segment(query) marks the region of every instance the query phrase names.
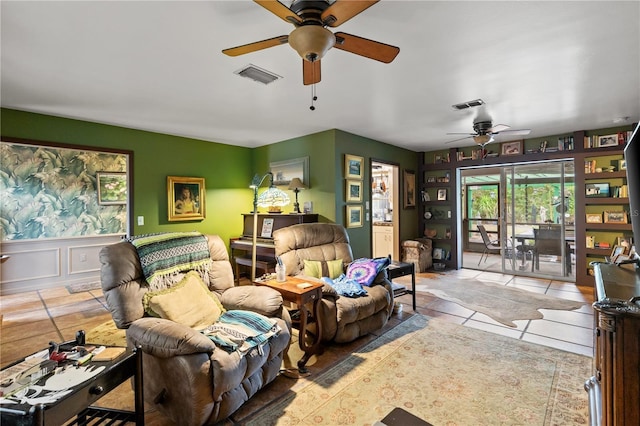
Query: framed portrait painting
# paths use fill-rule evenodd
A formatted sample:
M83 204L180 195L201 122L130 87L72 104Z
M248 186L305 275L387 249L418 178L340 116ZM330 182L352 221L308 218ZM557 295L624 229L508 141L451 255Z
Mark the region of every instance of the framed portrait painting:
M414 170L404 170L404 176L403 195L404 205L403 205L405 209L410 208L415 208L416 204L416 178Z
M350 179L363 179L364 174L363 171L363 157L356 156L348 154L345 154L345 178Z
M168 218L169 221L184 221L203 220L205 217L205 182L204 178L187 177L167 176Z

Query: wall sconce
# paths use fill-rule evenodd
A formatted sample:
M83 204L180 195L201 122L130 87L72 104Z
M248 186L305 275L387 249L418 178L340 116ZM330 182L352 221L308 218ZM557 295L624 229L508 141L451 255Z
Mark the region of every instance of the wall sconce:
M298 199L298 193L303 189L307 189L306 185L298 178L296 177L297 178L293 178L289 184L288 188L289 190L293 190L295 194L294 213L300 214L301 213L299 204Z

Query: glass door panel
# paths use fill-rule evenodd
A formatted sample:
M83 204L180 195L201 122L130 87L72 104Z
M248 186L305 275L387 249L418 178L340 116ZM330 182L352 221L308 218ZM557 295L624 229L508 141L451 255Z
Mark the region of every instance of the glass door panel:
M564 279L571 275L572 269L571 253L573 244L574 191L573 178L573 161L557 161L509 166L504 168L505 196L506 201L503 227L507 234L508 243L513 249L513 261L510 266L514 273Z
M461 169L461 178L464 207L462 222L464 248L463 267L521 275L571 280L574 275L572 258L574 243L573 225L574 221L574 160L560 160L521 164ZM485 227L491 240L500 242L502 248L501 255L491 254L488 261L479 256L486 253L478 225Z

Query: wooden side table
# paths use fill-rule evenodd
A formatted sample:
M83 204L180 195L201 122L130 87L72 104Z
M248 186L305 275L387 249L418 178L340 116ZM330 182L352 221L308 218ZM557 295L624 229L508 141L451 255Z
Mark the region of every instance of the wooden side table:
M263 281L256 280L255 285L260 285L267 286L276 290L281 294L284 300L294 303L298 306L300 314L299 337L299 347L306 354L297 362L298 369L302 374L307 372L306 364L311 356L322 352L321 343L322 331L321 322L318 316L319 304L322 298L322 290L323 284L316 282L309 282L299 278L288 276L285 282L278 282L274 279ZM312 304L312 317L316 324L316 330L315 334L312 338L311 344L307 344L308 324L308 313L307 304ZM310 284L310 287L304 287L303 284Z

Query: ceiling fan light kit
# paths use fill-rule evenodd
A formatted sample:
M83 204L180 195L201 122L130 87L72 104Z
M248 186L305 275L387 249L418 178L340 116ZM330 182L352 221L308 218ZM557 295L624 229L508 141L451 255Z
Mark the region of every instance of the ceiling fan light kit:
M237 56L276 46L287 43L296 51L303 60L303 85L314 85L321 80L320 60L333 46L341 50L385 63L389 63L395 59L400 49L397 47L341 32L335 34L325 27L337 27L365 10L380 0L292 0L289 7L279 1L271 0L255 0L253 1L288 23L297 27L287 36L279 36L264 40L222 50L227 56ZM312 100L316 100L315 88L312 88ZM311 110L315 109L312 102Z
M288 39L290 46L299 54L301 58L310 62L314 62L322 58L328 50L335 45L336 39L333 33L329 30L319 25L304 25L298 27L291 32Z

